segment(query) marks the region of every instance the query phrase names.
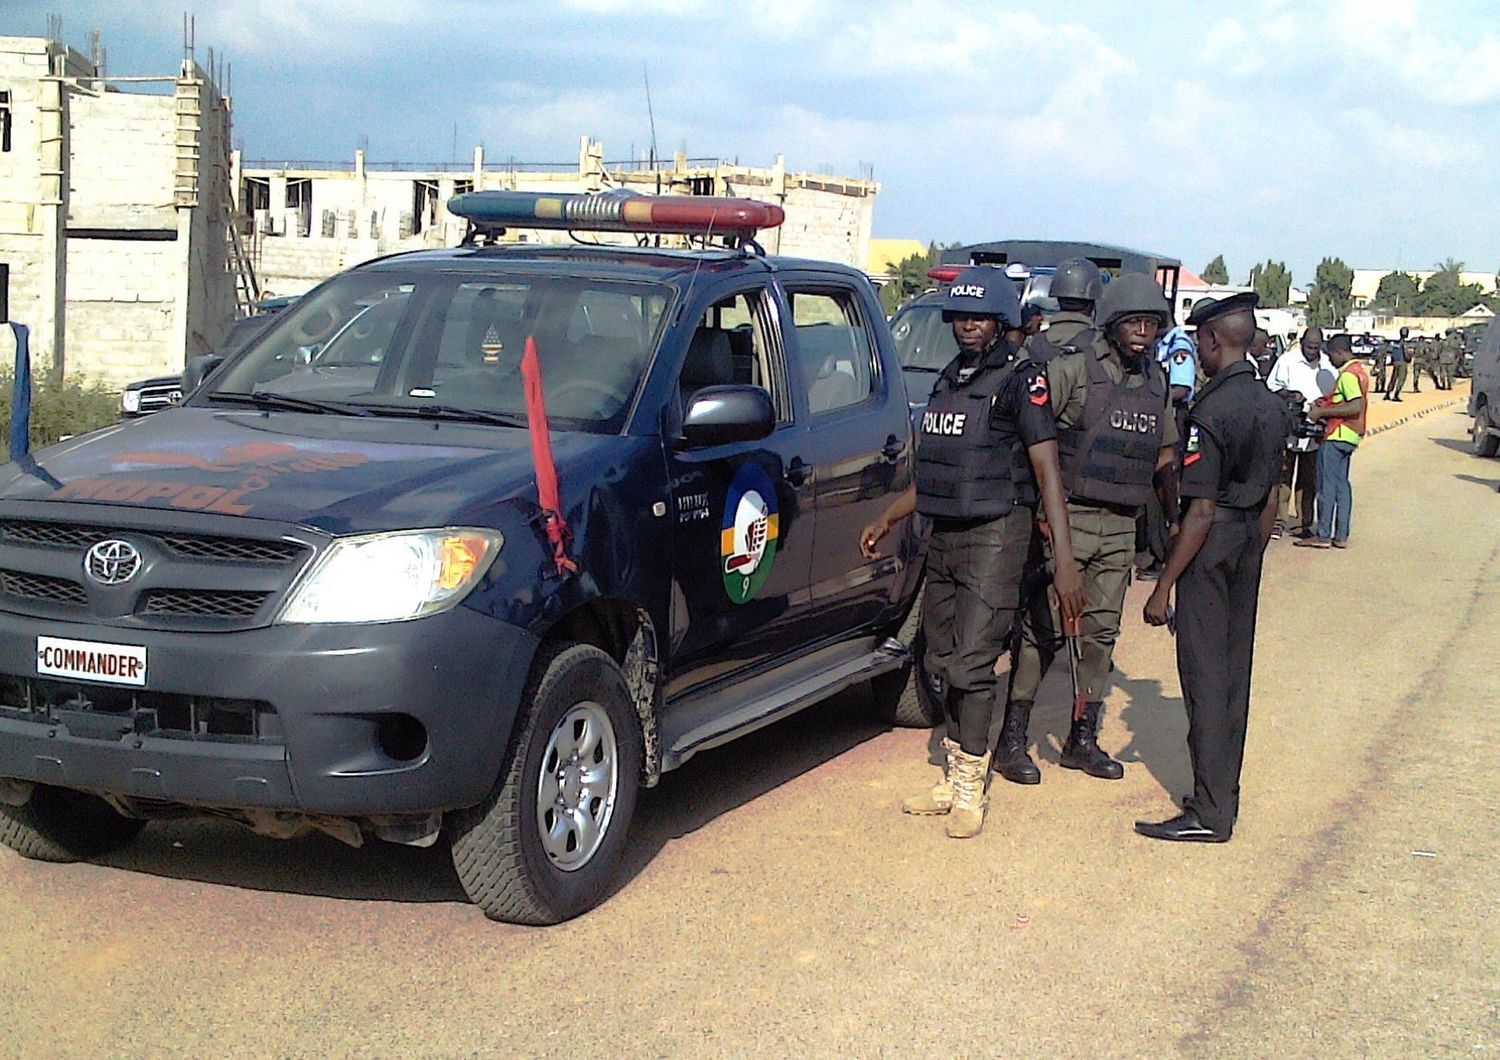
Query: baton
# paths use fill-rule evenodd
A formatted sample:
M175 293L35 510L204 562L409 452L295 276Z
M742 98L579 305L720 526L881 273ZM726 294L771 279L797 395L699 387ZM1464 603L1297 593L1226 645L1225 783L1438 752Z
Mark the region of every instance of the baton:
M1071 685L1073 696L1073 718L1075 722L1082 719L1086 710L1086 702L1080 688L1078 672L1080 657L1079 634L1079 620L1064 618L1065 646L1068 659Z

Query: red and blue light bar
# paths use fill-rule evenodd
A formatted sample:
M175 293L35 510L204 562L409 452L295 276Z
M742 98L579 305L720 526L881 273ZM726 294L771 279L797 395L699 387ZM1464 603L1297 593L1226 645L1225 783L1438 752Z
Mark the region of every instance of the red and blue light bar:
M786 216L780 206L743 198L683 196L649 196L619 191L565 195L511 191L479 191L457 194L448 201L448 212L479 227L515 227L752 238L757 230L779 226Z

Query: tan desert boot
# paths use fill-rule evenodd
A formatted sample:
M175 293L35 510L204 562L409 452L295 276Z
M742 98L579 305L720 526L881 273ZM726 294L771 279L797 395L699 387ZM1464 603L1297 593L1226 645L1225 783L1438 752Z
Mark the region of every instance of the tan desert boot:
M946 828L947 835L952 838L968 838L976 836L981 832L987 803L986 784L990 755L974 756L958 750L955 754L952 778L954 797Z
M954 756L959 750L958 744L945 737L942 741L945 757L944 772L943 779L928 792L907 798L901 807L904 813L914 815L936 815L947 814L953 805L954 797L954 789L951 782L954 766Z

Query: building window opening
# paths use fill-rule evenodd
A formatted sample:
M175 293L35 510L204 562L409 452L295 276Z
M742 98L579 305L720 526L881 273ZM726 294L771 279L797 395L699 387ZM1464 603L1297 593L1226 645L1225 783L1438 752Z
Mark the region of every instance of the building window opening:
M286 212L296 214L296 235L304 237L308 235L312 201L312 180L306 178L288 179L286 183Z
M696 196L713 196L715 192L715 177L710 176L696 176L689 178L689 194Z
M437 182L430 180L418 180L413 182L413 216L412 235L418 234L435 221L437 204L439 196Z
M0 152L10 152L12 147L12 124L11 95L8 91L0 91Z

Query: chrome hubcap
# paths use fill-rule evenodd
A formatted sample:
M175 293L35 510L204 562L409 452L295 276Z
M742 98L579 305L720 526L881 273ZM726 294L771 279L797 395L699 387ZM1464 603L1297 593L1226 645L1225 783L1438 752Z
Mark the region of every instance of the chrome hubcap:
M575 705L560 720L549 737L542 760L538 786L537 821L542 845L551 863L562 871L574 871L582 867L595 855L608 831L618 788L618 747L612 725L602 705L589 701Z

